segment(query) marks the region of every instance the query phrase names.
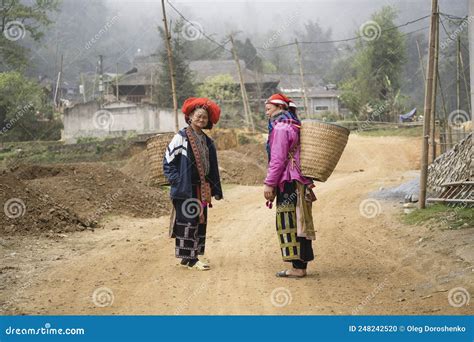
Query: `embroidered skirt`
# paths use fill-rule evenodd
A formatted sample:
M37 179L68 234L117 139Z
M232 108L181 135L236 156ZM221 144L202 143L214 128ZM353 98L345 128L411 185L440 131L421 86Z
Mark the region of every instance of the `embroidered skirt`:
M299 260L305 262L312 261L314 257L311 240L297 236L297 228L296 209L298 197L296 190L296 181L286 182L282 192L277 186L276 211L276 228L278 236L282 257L284 261L290 261Z
M173 200L173 205L175 209L176 215L173 227L173 236L175 239L175 253L177 258L186 259L197 259L199 255L203 255L205 251L207 220L207 206L204 210L204 223L199 223L199 216L201 212L201 204L197 197L197 187L193 186L193 198L184 200L178 199Z

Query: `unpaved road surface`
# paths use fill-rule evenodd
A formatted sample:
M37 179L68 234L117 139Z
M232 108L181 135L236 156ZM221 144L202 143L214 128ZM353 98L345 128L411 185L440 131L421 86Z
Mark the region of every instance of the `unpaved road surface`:
M326 183L317 185L317 203L313 211L318 232L314 247L316 258L310 265L308 277L301 279L278 279L273 274L289 265L281 261L274 223L274 210L266 209L261 186L225 185L225 199L215 203L210 212L206 258L212 266L212 271L200 272L178 267L174 254L174 241L168 238L168 217L146 219L113 215L105 220L103 229L73 233L54 239L38 238L34 242L25 238L16 242L16 252L7 246L3 261L19 270L16 285L1 288L4 311L9 314L213 314L473 314L473 303L459 307L450 304L448 297L449 291L458 286L473 294L474 274L472 264L456 255L447 243L442 250L436 240L444 233L443 241L464 239L472 247L472 228L456 232L431 232L429 227L413 227L400 224L401 204L394 202L377 202L361 211L360 206L373 190L405 183L414 175L408 171L418 169L419 140L398 137L368 138L353 135L334 175ZM373 208L377 215L370 219ZM397 153L386 153L396 149Z

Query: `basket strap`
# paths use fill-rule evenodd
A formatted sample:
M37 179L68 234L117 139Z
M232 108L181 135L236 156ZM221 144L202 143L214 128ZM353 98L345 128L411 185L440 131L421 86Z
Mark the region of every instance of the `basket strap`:
M288 159L290 163L291 161L293 169L295 166L296 168L301 175L301 170L299 166L297 164L294 157L295 154L299 145L298 143L295 143L290 150L288 154Z

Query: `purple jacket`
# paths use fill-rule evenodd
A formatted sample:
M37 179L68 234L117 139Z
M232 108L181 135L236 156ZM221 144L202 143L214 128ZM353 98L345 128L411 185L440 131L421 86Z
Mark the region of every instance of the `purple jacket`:
M270 160L268 166L267 175L264 183L274 187L279 186L281 191L283 191L283 187L285 182L296 180L303 184L312 184L311 180L303 176L300 171L300 157L299 134L299 128L297 125L282 121L283 122L276 122L269 136L270 156ZM294 162L289 159L289 152L294 151L294 158ZM298 147L294 150L294 146Z

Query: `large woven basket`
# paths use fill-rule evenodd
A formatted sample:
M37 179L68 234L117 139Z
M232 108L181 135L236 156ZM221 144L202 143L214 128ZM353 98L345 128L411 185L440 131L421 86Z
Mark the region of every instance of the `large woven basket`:
M347 143L350 131L346 128L338 125L320 122L313 120L303 120L300 133L301 145L301 169L304 176L309 177L321 182L325 182L333 172L338 162Z
M163 173L163 159L165 155L166 148L172 139L175 133L161 133L152 137L147 140L147 152L150 165L150 179L151 183L158 185L164 185L169 184Z

